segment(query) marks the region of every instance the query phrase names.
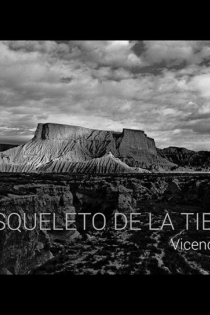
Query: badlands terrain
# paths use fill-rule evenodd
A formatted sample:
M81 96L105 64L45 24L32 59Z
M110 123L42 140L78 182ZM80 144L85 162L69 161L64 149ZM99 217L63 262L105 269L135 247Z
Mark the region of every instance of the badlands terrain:
M37 228L31 231L27 230L21 224L20 231L15 230L18 226L17 217L13 215L10 220L10 225L14 230L7 228L1 231L0 238L0 269L2 274L74 274L78 275L111 274L210 274L210 249L190 250L174 249L171 243L171 238L175 242L179 239L190 241L210 241L210 231L196 230L195 216L190 216L190 230L185 230L185 221L182 212L197 214L208 213L210 204L210 174L174 174L123 174L101 175L39 174L31 174L1 173L0 178L0 211L8 217L12 213L18 213L23 222L25 212L27 216L27 227L32 227L34 223L34 215L42 213L56 214L55 227L62 229L58 231L52 229L53 224L53 216L48 216L47 231L38 229L39 216L37 220ZM174 231L170 226L166 226L161 230L149 230L149 212L152 216L152 228L160 227L166 214L169 214L174 226ZM129 213L141 213L140 224L133 224L142 230L130 230L129 219ZM113 221L116 213L123 213L127 218L128 224L119 218L117 226L120 230L116 230ZM74 222L70 223L72 230L65 230L65 216L67 212ZM98 230L103 226L102 217L97 215L93 226L92 221L93 215L100 212L106 217L106 225L104 229ZM89 213L84 230L84 221L78 213Z
M164 149L157 149L154 140L148 137L143 131L126 129L120 132L96 130L80 127L47 123L38 125L33 138L23 145L11 147L4 144L0 148L0 274L65 274L69 275L78 274L111 274L210 274L210 250L202 248L198 250L183 250L179 245L176 249L171 245L179 240L191 242L196 241L210 241L209 230L202 230L202 221L195 220L201 217L203 212L209 213L210 197L209 151L194 152L183 148L171 147ZM49 217L44 230L39 228L41 213L48 213ZM167 214L172 219L174 230L169 224L161 230L160 228ZM186 219L181 213L190 213L190 229L186 230ZM132 228L132 217L136 216L140 222ZM117 229L114 223L117 215L119 219ZM106 223L102 229L104 219L96 213L103 214ZM69 219L67 230L65 220L67 215ZM153 229L149 228L151 216ZM86 225L84 225L84 214L86 214ZM5 221L10 217L10 225ZM27 219L27 229L23 223Z

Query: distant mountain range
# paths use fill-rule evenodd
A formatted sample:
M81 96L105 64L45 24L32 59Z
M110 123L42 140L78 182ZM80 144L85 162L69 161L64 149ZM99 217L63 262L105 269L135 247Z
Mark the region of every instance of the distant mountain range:
M19 146L7 144L0 144L0 172L59 172L82 173L97 173L108 174L106 173L143 172L185 171L208 171L210 167L210 152L206 151L195 152L184 148L172 147L161 149L156 148L154 139L147 137L143 130L124 129L120 132L97 130L76 126L47 123L38 125L33 138L28 142Z

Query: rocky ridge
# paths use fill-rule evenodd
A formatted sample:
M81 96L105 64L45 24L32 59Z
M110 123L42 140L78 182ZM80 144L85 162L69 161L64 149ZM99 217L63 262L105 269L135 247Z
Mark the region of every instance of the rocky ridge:
M200 171L210 171L210 152L208 151L198 151L198 152L179 147L170 147L162 149L157 149L158 154L163 158L164 158L177 165L177 166L172 169L177 170Z
M150 173L150 171L136 167L131 167L126 164L119 159L114 157L110 151L109 153L105 155L100 158L94 158L90 160L86 161L74 162L70 162L65 160L60 161L60 159L54 160L39 167L37 169L38 172L55 173L59 172L82 173L82 174L89 173L103 174L112 173Z

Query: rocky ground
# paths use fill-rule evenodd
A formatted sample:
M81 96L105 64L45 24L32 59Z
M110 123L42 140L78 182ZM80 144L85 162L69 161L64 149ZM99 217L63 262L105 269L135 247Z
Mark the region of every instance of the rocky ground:
M57 213L59 217L57 223L63 226L64 214L76 212L75 222L75 232L51 232L43 233L37 229L33 232L22 229L21 233L8 230L0 231L0 266L2 274L92 274L132 274L153 274L210 274L210 250L206 249L194 250L184 250L179 247L176 249L172 246L171 239L175 242L180 238L184 241L210 241L210 234L208 230L202 231L201 221L196 231L195 215L190 216L190 228L187 232L185 218L181 213L192 213L201 216L203 212L208 213L210 208L210 174L124 174L99 176L95 175L41 174L29 174L1 173L0 178L0 213L8 214L12 212L18 212L21 216L23 211L31 214L43 212ZM100 231L94 229L92 223L92 216L98 212L103 213L106 218L106 227ZM168 213L174 225L174 231L169 224L161 230L150 230L149 225L149 215L152 215L152 228L159 228ZM127 226L123 220L118 221L118 228L126 227L121 230L115 230L114 221L116 213L123 213L128 219ZM142 230L131 230L130 221L130 213L136 214L136 219L141 212L140 221L136 226ZM84 231L80 212L92 213ZM95 224L99 228L103 225L102 220L98 219Z
M31 271L31 274L56 274L101 275L105 274L109 275L122 274L139 275L162 274L181 274L185 275L196 274L209 274L210 270L210 251L192 251L175 250L170 243L170 239L181 232L182 240L184 238L198 241L200 239L210 240L210 233L196 232L184 232L184 223L176 212L176 209L168 209L169 213L173 213L173 217L176 223L178 233L166 228L162 232L158 231L149 231L147 226L143 222L141 225L142 231L131 231L129 227L122 231L117 231L111 226L102 232L92 231L80 238L75 240L74 244L67 244L63 243L60 247L55 249L55 257L49 261ZM154 223L160 222L163 216L161 204L155 210L161 213L154 216ZM185 207L185 211L192 211L191 207ZM148 213L145 212L145 218Z

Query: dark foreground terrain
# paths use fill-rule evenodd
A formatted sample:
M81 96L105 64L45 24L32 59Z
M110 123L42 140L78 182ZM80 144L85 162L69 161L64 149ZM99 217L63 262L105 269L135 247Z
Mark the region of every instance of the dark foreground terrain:
M172 239L175 245L178 240L193 242L210 241L210 230L203 230L202 221L202 214L210 212L210 174L198 173L146 174L89 175L48 174L0 173L0 222L0 258L0 274L7 274L108 274L112 275L117 274L210 274L210 249L184 250L179 246L176 250L172 245ZM15 230L18 225L17 215L10 215L10 228L5 222L11 213L17 213L22 220L27 217L27 227L33 228L35 212L37 216L37 225L35 229L29 231L21 224L19 231ZM103 213L106 219L105 227L101 230L96 230L93 225L93 216L97 213ZM40 230L38 216L42 213L51 213L45 225L49 230ZM95 215L94 225L99 229L103 227L102 215ZM186 230L186 217L180 213L191 213L189 223L189 230ZM69 230L65 229L65 217L67 213L72 221L68 223ZM82 213L88 213L85 228ZM118 216L117 227L122 230L115 230L116 216ZM140 222L132 223L131 212L134 220L140 220ZM160 229L167 215L166 225ZM174 227L169 224L169 216ZM55 232L55 226L61 229ZM210 224L206 224L206 228L210 228ZM196 217L200 219L197 225ZM133 230L140 227L142 230Z

